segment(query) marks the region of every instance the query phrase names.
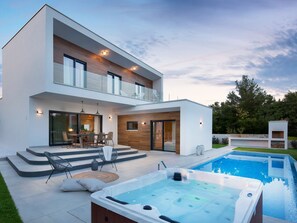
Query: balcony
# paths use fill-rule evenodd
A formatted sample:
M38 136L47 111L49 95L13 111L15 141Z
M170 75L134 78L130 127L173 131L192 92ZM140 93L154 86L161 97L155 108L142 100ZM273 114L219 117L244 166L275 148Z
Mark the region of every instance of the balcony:
M151 102L159 102L160 100L159 94L157 90L149 88L143 87L136 94L136 85L134 84L123 81L118 81L116 89L112 86L110 80L108 80L107 76L100 74L93 73L72 68L58 63L54 63L54 83L77 88L109 94L141 100Z

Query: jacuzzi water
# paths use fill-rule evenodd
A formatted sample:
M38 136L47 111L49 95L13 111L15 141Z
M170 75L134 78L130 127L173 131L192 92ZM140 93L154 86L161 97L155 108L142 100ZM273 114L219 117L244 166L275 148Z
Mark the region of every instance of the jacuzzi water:
M221 222L226 223L233 222L248 223L253 218L257 218L260 213L259 211L262 205L261 201L262 188L262 184L259 180L198 171L180 168L167 168L166 170L158 171L114 185L105 188L91 195L92 204L108 209L112 212L141 223L150 223L154 222L163 223L167 222L161 217L164 216L181 223L190 223L201 222L206 223ZM182 177L182 181L174 181L174 177L175 173L180 173ZM146 205L151 206L146 210ZM96 213L101 216L103 213Z
M295 160L286 155L267 154L244 152L233 152L229 154L192 168L195 170L218 173L222 173L235 176L239 176L257 179L263 182L263 214L273 217L293 222L297 222L297 176L296 172L297 164L294 165Z
M234 221L235 204L240 194L241 190L232 188L224 187L217 184L208 183L194 180L189 180L182 182L165 179L167 180L162 180L153 184L115 196L116 199L127 202L130 204L136 204L151 205L157 208L163 215L168 216L172 219L179 222L188 223L197 222L197 218L201 222L216 222L229 223Z

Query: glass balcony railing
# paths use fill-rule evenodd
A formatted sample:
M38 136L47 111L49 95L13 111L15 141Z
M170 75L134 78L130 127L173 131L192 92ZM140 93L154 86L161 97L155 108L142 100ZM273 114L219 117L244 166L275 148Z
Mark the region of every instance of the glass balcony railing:
M113 80L106 76L77 69L64 65L58 63L54 63L54 83L59 84L75 87L98 92L102 93L118 95L120 96L137 99L152 102L159 102L160 100L159 94L157 90L144 87L139 88L134 84L123 81L118 82L113 84Z

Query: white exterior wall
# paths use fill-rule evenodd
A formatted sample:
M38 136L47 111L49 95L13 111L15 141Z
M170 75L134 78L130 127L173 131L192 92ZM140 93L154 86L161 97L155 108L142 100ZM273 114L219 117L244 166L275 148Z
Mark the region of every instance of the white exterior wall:
M45 66L47 53L46 48L45 15L45 11L41 11L24 28L20 30L17 34L2 50L3 56L3 98L0 103L1 114L0 127L0 136L1 146L0 150L7 151L6 154L12 154L16 151L23 150L29 145L28 132L30 131L29 126L29 95L35 94L41 92L45 87L45 74L46 68Z
M181 104L180 116L180 155L190 155L195 153L197 145L204 145L206 151L212 149L212 110L211 108L187 101L183 101ZM200 121L202 123L200 126Z
M66 112L75 112L79 113L81 109L81 104L55 100L47 100L34 98L30 98L30 125L29 142L29 146L39 146L43 145L48 146L49 144L49 112L50 110ZM110 131L114 132L114 143L117 144L117 115L113 112L111 108L99 107L99 112L102 116L102 123L103 127L102 131L106 133ZM84 104L84 109L86 114L94 114L97 110L97 105L92 105ZM37 109L42 111L44 113L40 115L36 113ZM109 115L111 115L113 119L109 120Z
M139 105L135 107L127 109L123 109L119 111L119 115L143 113L157 112L161 112L180 111L180 155L190 155L195 153L197 145L204 145L206 151L207 150L212 149L212 108L187 100L177 100L175 101L169 101L161 103L157 103L144 105ZM203 125L200 125L200 121L202 121Z

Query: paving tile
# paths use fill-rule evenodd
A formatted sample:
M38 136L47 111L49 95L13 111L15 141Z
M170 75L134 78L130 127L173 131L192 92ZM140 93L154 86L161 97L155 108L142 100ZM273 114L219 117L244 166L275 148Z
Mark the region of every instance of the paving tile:
M68 213L69 213L74 216L78 219L84 222L91 222L91 203L89 202L85 204L73 209L68 211Z

